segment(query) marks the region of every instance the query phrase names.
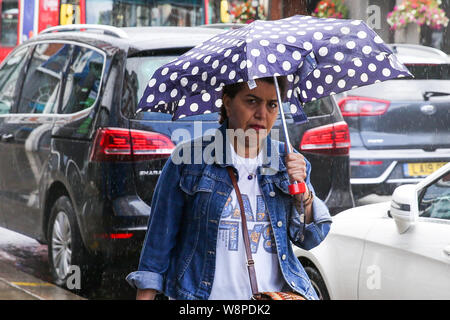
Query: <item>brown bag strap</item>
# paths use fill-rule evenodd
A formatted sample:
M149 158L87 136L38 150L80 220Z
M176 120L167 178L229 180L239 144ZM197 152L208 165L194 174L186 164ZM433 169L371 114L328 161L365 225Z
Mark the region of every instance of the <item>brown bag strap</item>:
M239 203L242 223L242 229L245 247L247 258L247 263L250 282L252 293L253 296L257 295L259 291L258 289L255 269L254 266L254 261L252 257L250 242L247 225L246 217L242 198L235 174L234 173L232 167L228 166L227 168L228 172L233 184L237 197Z

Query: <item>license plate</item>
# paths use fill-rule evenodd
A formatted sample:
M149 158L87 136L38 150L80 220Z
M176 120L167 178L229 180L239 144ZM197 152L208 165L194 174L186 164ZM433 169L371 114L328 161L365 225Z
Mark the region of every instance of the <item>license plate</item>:
M446 164L446 162L432 162L430 163L408 163L403 165L405 177L424 177L429 175L440 168Z

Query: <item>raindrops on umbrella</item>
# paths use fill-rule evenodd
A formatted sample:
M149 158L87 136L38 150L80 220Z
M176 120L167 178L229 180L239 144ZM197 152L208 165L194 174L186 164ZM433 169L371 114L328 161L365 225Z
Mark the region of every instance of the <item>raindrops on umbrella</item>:
M362 21L356 20L328 19L297 15L289 18L275 21L256 21L242 28L228 30L197 46L155 71L139 103L139 110L148 110L173 114L173 120L188 116L219 111L222 104L222 90L225 85L267 77L280 76L288 76L287 101L295 122L306 122L306 116L303 111L303 104L327 96L378 82L411 75L405 66L398 61L396 57L379 36Z

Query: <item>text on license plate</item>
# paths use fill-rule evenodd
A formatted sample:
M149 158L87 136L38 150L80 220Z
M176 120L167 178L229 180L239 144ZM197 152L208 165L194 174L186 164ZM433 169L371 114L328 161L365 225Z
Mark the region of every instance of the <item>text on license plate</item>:
M428 163L408 163L403 165L404 171L405 176L410 177L416 177L427 176L429 175L440 168L446 164L446 162L432 162Z

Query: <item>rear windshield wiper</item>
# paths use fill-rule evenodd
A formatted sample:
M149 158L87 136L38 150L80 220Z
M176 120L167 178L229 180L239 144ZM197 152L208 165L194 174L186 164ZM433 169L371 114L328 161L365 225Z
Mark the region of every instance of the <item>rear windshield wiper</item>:
M428 91L426 91L422 94L425 101L430 101L428 100L432 97L443 96L449 96L450 94L450 93L442 92Z

